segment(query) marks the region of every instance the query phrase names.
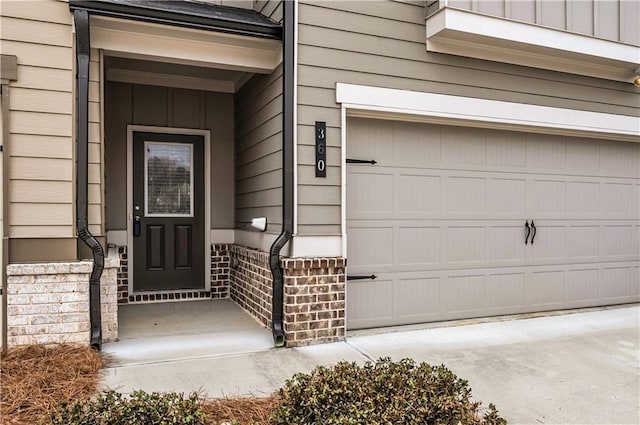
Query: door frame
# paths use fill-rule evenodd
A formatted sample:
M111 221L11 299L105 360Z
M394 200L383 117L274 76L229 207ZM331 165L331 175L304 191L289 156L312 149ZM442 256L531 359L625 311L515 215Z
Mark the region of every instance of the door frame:
M133 132L140 132L157 133L166 134L196 135L204 137L204 215L204 262L205 266L203 271L205 284L204 291L210 291L211 287L211 220L211 169L210 164L211 146L211 130L168 127L133 125L127 125L127 219L127 245L128 267L127 275L128 281L128 295L136 295L134 288L133 263L135 259L133 255L133 231L132 227L133 211ZM160 293L173 291L149 291L144 294Z

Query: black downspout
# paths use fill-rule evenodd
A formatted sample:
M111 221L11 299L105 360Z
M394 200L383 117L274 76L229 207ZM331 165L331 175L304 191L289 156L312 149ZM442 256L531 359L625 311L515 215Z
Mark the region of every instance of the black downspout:
M284 281L283 271L280 262L280 251L290 239L293 233L293 170L294 166L293 155L294 148L293 137L295 129L294 116L294 50L296 41L294 35L295 4L294 0L283 2L284 11L283 34L283 183L282 187L283 201L283 225L282 232L270 247L270 268L273 276L272 299L272 330L275 346L282 347L285 343L285 335L283 323L283 303Z
M79 238L93 251L93 267L89 282L90 310L90 345L100 351L102 342L100 278L104 268L104 249L88 228L88 105L90 50L90 40L89 15L87 11L79 10L74 10L74 16L76 36L76 61L77 75L76 79L77 103L77 142L76 208L76 225Z

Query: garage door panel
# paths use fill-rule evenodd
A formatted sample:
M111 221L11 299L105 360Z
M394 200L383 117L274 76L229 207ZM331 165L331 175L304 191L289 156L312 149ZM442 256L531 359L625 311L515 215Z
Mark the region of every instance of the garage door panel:
M537 179L529 182L527 186L527 212L533 217L539 217L556 216L564 213L566 208L565 204L567 199L566 192L566 185L565 181L559 180L547 180Z
M579 258L584 259L589 259L592 261L597 258L598 254L599 240L599 226L595 225L569 225L567 228L567 244L567 256L574 260Z
M486 230L485 227L469 226L452 226L447 228L446 235L446 261L448 264L455 263L483 263L485 259Z
M627 177L631 177L636 178L640 175L639 166L637 159L637 152L640 147L637 143L610 143L606 145L602 145L602 149L600 157L600 166L601 172L604 176Z
M436 227L400 226L397 230L397 236L395 240L397 256L397 264L402 265L410 265L410 264L422 266L438 264L441 262L440 255L440 227Z
M527 148L526 152L527 158L527 167L534 169L561 170L566 170L567 161L566 160L566 138L562 137L552 136L540 134L527 134Z
M532 248L532 260L559 259L563 259L566 257L565 246L565 226L549 225L539 223L535 223L536 229L535 236Z
M483 311L485 307L485 275L449 276L444 283L445 289L442 293L443 306L447 316L462 317L469 315L473 315Z
M515 167L521 168L526 166L526 133L505 132L488 130L487 137L487 150L488 164L492 166Z
M437 276L425 276L418 278L398 278L394 283L393 304L394 316L398 322L407 324L433 320L437 320L440 316L440 291L441 279Z
M386 325L393 320L393 281L380 278L374 281L351 281L347 282L347 301L346 303L348 328L362 328L380 326Z
M489 234L487 250L488 260L492 262L501 262L506 261L520 263L524 262L526 253L524 241L526 235L524 226L519 224L517 225L493 226L488 229Z
M391 212L393 209L393 175L389 174L357 173L352 173L350 177L350 181L352 188L349 193L349 201L354 212L360 211L375 212Z
M446 211L451 212L484 212L486 208L486 179L477 177L465 177L451 176L446 179L445 198Z
M410 212L441 212L441 182L442 178L440 176L422 175L416 175L400 174L397 179L396 194L397 200L395 204L397 211Z
M570 270L567 272L566 291L566 301L573 307L592 305L598 300L598 268L590 268L588 269L582 269Z
M352 262L362 268L366 268L372 266L392 265L393 259L393 227L359 227L357 228L351 228L347 242L349 255Z
M599 173L600 163L599 159L600 155L600 146L601 142L591 139L577 138L579 139L569 139L567 142L567 170L571 172L588 173L592 175L596 175Z
M600 255L604 257L622 257L624 258L630 256L634 250L632 245L633 237L633 226L629 224L625 225L621 224L622 225L606 225L601 227L601 232Z
M394 155L394 159L401 161L405 161L427 163L439 163L441 160L441 127L434 125L426 125L417 123L401 122L396 122L394 128L394 140L398 143L393 143Z
M608 217L633 218L633 199L634 201L633 186L631 183L616 183L606 182L601 185L601 212Z
M525 210L526 180L521 178L490 178L488 186L489 188L487 197L488 201L488 211L491 215L510 213L524 214Z
M601 269L599 275L599 285L598 289L599 297L605 302L614 303L625 302L629 302L633 300L633 295L638 295L638 288L637 279L632 278L632 272L635 271L633 267L623 266L618 267L609 267Z
M469 165L478 164L482 165L487 163L487 152L486 133L477 131L476 129L463 127L442 126L442 139L448 142L442 144L442 162L446 164L458 164Z
M492 311L499 310L500 314L504 314L505 309L512 311L516 311L524 309L525 303L525 272L513 273L492 274L488 275L486 295L486 308Z
M567 212L576 217L597 217L600 211L600 185L598 182L580 181L571 181L567 183Z
M555 270L553 271L532 271L530 279L530 283L526 285L526 303L533 311L537 310L561 308L564 301L564 279L565 273L561 270Z

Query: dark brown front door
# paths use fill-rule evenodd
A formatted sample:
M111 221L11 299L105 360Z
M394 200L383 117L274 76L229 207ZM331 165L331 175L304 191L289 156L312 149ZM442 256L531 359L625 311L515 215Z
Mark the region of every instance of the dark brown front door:
M133 132L133 139L133 245L133 285L135 291L148 291L204 288L204 136L139 132Z

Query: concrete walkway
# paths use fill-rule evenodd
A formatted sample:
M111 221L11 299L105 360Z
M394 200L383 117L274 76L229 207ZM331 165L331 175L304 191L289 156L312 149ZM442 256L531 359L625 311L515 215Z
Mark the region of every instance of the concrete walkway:
M104 379L104 386L127 392L137 389L152 391L201 391L209 397L241 395L267 395L278 388L295 373L311 371L317 364L330 365L342 360L362 362L387 355L397 360L406 357L434 364L444 364L471 384L474 397L486 405L492 401L509 423L548 424L639 424L640 417L640 306L634 305L533 318L476 322L454 322L424 329L397 330L385 333L363 332L350 336L346 342L291 349L268 349L260 342L253 352L228 350L203 352L174 361L163 359L121 359L121 363L109 368ZM198 336L194 334L192 344L197 347Z

